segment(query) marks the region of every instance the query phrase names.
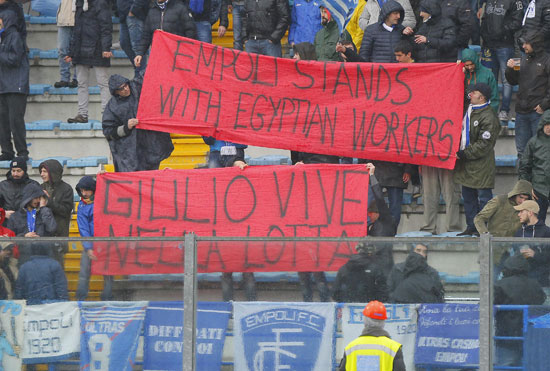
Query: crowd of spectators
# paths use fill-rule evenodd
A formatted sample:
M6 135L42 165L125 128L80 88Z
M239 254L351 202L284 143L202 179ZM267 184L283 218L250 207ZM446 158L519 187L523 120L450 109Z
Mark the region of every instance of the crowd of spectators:
M421 186L424 203L424 231L434 233L451 232L475 236L488 231L496 236L549 237L544 224L550 196L550 46L550 1L492 0L470 2L466 0L360 0L342 31L328 7L309 0L237 0L117 0L115 5L105 0L61 0L57 18L60 79L55 87L78 87L78 112L68 122L77 123L88 122L88 89L90 73L94 72L101 91L103 131L112 153L116 172L158 169L161 161L170 156L173 146L168 134L139 129L136 117L148 52L156 29L211 43L213 25L218 22L218 36L224 36L229 26L228 12L233 14L234 49L277 57L283 57L282 41L287 29L290 54L294 59L345 62L408 63L463 63L465 93L461 141L454 170L379 161L362 160L372 173L370 192L374 201L369 209L369 236L395 236L400 223L403 192L410 184ZM73 188L62 180L63 166L55 160L48 160L39 165L42 186L27 176L28 156L24 120L29 81L25 23L21 6L12 0L0 0L0 160L12 161L6 179L0 183L0 218L9 231L2 234L29 237L68 236L70 216L73 211ZM323 272L299 273L304 301L313 301L313 282L317 285L321 300L390 300L396 302L442 302L444 291L436 271L427 264L427 245L414 245L404 263L394 265L392 246L361 246L357 248L358 253L342 268L331 291ZM519 85L515 107L516 147L520 162L518 183L509 194L493 197L495 178L495 146L500 130L500 122L511 119L512 85ZM208 167L246 167L245 156L246 145L204 137L204 142L210 146ZM529 271L543 287L548 288L550 253L545 245L534 249L511 250L498 259L498 269L502 270L509 255L527 258ZM93 207L94 179L84 177L76 189L81 198L78 215L81 236L93 236ZM2 264L17 254L21 268L43 254L39 243L5 247L14 251L5 259L0 251L0 274L9 292L18 292L14 273L7 274ZM120 45L135 68L132 79L109 73L113 42L113 8L120 19ZM317 163L350 163L352 159L320 154L292 152L293 165ZM78 298L86 299L91 259L95 259L92 246L88 243L82 256ZM63 267L64 244L52 244L48 252L57 262L48 265ZM223 273L222 284L224 300L233 300L232 273ZM256 300L254 276L248 272L244 277L247 300ZM437 225L440 194L446 202L445 224ZM462 231L459 210L460 192L463 198L467 229ZM479 40L483 49L482 58L467 46ZM106 278L105 298L110 298L111 278ZM359 282L352 278L357 270L365 278ZM504 88L499 92L499 80Z

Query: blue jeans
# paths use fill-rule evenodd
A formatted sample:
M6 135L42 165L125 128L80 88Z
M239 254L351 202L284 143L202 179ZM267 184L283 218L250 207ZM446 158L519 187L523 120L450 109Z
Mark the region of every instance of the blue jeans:
M203 42L212 43L212 27L209 21L195 21L195 23L197 30L198 40Z
M62 27L58 27L57 40L58 55L59 63L60 77L60 81L69 82L71 81L71 71L70 73L71 63L64 62L64 57L68 55L69 50L70 42L72 35L73 27L67 26ZM76 73L73 67L74 75L75 80L76 78Z
M234 49L243 50L242 29L242 20L244 9L244 5L237 5L233 4L232 7L233 23Z
M270 41L266 39L257 40L249 39L246 43L246 51L250 53L255 53L275 57L282 58L282 51L280 43L274 44Z
M86 252L84 250L81 255L80 269L77 289L76 294L76 299L79 301L83 301L87 298L89 290L89 284L91 272L91 261ZM104 276L104 287L100 297L102 301L108 301L113 299L112 292L113 276Z
M404 189L395 187L386 187L388 197L389 205L389 209L392 216L395 222L396 228L399 224L401 215Z
M537 129L540 119L541 115L534 111L530 113L516 113L515 132L515 141L519 160L522 155L527 143L532 137L536 135Z
M497 48L495 49L490 49L490 52L493 59L492 66L492 70L496 80L499 81L499 75L503 85L503 89L502 96L501 106L500 110L508 112L510 111L510 105L512 97L512 87L507 81L505 76L506 64L509 59L513 57L514 53L514 48Z
M476 189L464 186L462 186L462 194L464 201L464 212L465 212L467 228L471 230L475 230L474 218L493 196L491 189Z
M124 22L120 24L120 43L121 47L127 55L131 62L133 66L134 64L134 59L136 55L136 51L140 41L144 22L140 19L134 16L128 16ZM135 77L144 69L146 64L144 59L142 61L141 66L137 68L134 65L135 73Z

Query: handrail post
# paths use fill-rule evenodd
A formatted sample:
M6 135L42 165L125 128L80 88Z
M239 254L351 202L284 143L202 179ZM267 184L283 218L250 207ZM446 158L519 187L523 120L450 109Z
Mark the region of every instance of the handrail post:
M197 293L197 246L196 235L192 233L185 234L184 251L184 274L183 297L184 301L183 338L183 371L195 371L196 357L195 344L196 346L196 315Z
M479 371L489 371L493 370L493 291L493 276L492 247L491 234L485 233L480 236L479 251L480 277L479 288L480 292L479 311L479 338L480 342L479 353Z

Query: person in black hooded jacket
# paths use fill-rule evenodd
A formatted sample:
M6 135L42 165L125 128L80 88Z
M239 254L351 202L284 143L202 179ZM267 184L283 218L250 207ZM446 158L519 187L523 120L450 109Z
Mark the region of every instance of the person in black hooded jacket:
M25 186L22 192L22 199L19 209L12 215L8 221L7 228L11 229L18 237L36 238L41 237L50 237L54 235L57 225L51 209L47 206L48 200L42 188L37 184L32 183ZM18 244L20 253L19 262L20 265L29 258L32 252L32 244Z
M0 14L0 146L1 152L0 161L12 160L15 155L14 146L18 156L28 159L29 154L26 141L26 130L24 117L26 109L27 97L29 90L29 65L25 42L17 27L18 18L16 13L9 8L5 8Z
M521 59L519 71L514 69L515 63L513 59L508 60L507 67L505 73L506 78L511 85L520 85L516 98L515 112L516 110L515 139L517 152L520 160L528 141L534 136L536 136L540 118L544 111L550 109L550 55L544 51L544 37L541 31L525 31L519 40L522 44L525 54Z
M399 264L395 266L390 276L391 287L395 288L390 294L390 302L397 303L444 303L444 289L442 284L436 271L428 265L426 257L416 251L416 245L414 250L410 252L403 264Z
M116 172L127 172L147 170L158 170L161 161L169 157L174 148L169 133L137 129L138 120L136 119L142 84L141 78L135 79L131 81L120 75L115 74L110 77L109 85L112 97L104 111L102 125L104 134L110 146Z
M386 281L386 277L376 258L376 246L361 242L356 245L357 254L351 256L348 262L343 265L338 271L333 287L333 299L338 302L357 302L362 303L377 300L383 302L388 299L388 287Z
M42 187L48 197L48 206L51 210L54 216L57 225L55 233L51 236L58 237L68 237L72 211L74 207L74 192L72 187L67 183L62 180L63 170L63 166L56 159L52 159L42 162L39 166L40 175L43 180ZM67 243L55 242L52 246L53 256L63 267L64 261L64 254L68 251L68 247Z
M414 36L416 62L421 63L456 62L458 53L457 39L455 26L451 19L442 16L441 7L438 0L422 0L420 4L420 12L423 22Z
M494 305L540 305L544 303L546 296L538 282L534 279L528 278L527 274L529 267L526 259L519 255L515 255L505 260L502 272L503 278L496 282L494 289ZM495 315L496 327L495 336L522 336L523 320L522 311L497 311ZM522 354L522 343L514 340L498 340L496 343L497 364L503 366L510 366L517 365L521 362Z
M147 52L152 43L154 31L158 29L184 37L193 39L197 39L197 29L192 15L186 4L182 1L178 0L155 0L150 8L145 21L142 34L134 61L135 67L141 67L142 59Z

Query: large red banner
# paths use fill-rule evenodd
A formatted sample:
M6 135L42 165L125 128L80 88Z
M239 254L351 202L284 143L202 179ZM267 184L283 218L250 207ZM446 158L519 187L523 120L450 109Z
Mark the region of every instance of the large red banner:
M237 168L186 170L169 170L132 173L111 173L98 176L94 213L95 237L126 237L182 236L191 231L200 236L259 237L363 237L367 231L368 171L362 165L302 165L298 166L267 166L249 167L242 170ZM336 271L353 251L351 245L344 243L314 243L274 242L260 243L226 242L204 243L198 245L198 263L200 272L239 271ZM183 271L183 248L181 243L141 241L137 242L95 242L94 247L98 260L93 263L92 271L97 274L179 273Z
M343 156L408 163L422 164L449 169L454 168L460 137L463 105L464 77L461 66L454 64L398 64L348 63L301 61L264 56L220 47L156 30L138 111L139 128L178 133L203 135L245 144Z

